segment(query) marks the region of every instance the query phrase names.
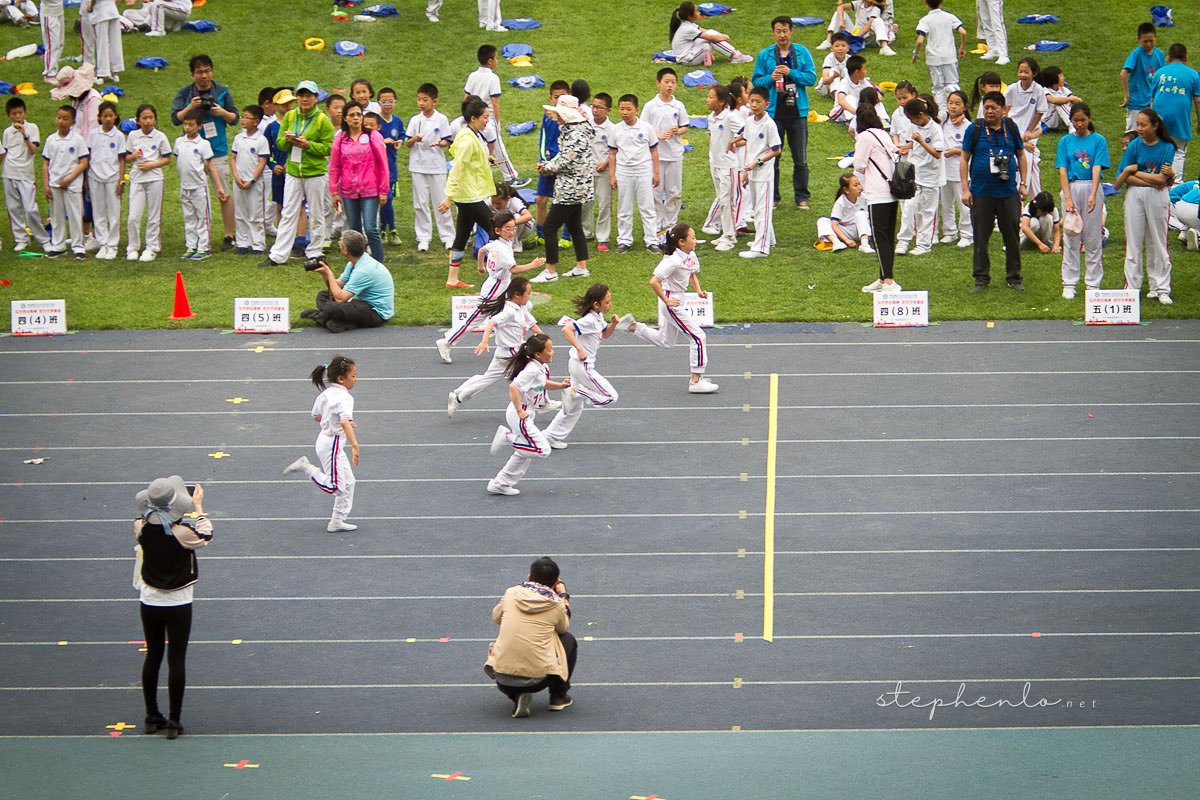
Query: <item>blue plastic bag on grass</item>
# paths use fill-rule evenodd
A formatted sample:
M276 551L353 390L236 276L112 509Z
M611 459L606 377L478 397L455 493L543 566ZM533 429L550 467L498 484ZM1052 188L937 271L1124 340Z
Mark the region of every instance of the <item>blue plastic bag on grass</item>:
M691 116L689 119L689 127L697 129L707 129L709 126L707 116Z
M15 85L4 81L0 81L0 95L7 95L15 93Z
M846 34L849 40L849 54L856 54L865 48L865 37L852 34Z
M169 66L169 62L165 58L159 57L144 57L136 62L136 67L140 68L155 69L161 69Z
M334 42L333 49L335 54L340 56L355 57L365 55L365 49L363 45L359 43L347 40Z
M533 56L534 50L532 46L522 43L511 43L504 45L501 49L501 55L506 59L510 59L522 56Z
M672 50L668 50L664 51L659 51L652 56L652 62L657 63L667 62L672 63L676 63L676 58Z
M536 75L525 75L516 77L509 80L508 84L516 88L525 90L545 87L545 82L540 76Z
M1061 20L1057 16L1050 14L1030 14L1018 18L1018 23L1025 24L1048 24L1057 23Z
M101 95L113 94L120 98L124 97L124 92L122 88L116 85L109 85L103 87L100 91Z
M1028 46L1024 49L1045 52L1049 52L1065 50L1070 46L1071 43L1051 40L1041 40Z
M536 202L536 193L533 189L525 188L517 189L517 193L521 200L528 205L534 205Z
M501 21L501 26L510 30L529 30L541 27L541 23L534 19L526 18L518 18L514 19L505 19Z
M699 69L686 73L683 77L683 82L685 86L694 87L701 87L716 86L718 82L710 70L704 69Z
M1150 8L1151 22L1157 27L1174 27L1173 15L1173 11L1170 7L1163 5L1155 5Z
M526 122L514 123L507 125L506 130L510 136L517 136L527 134L533 132L537 124L533 121L524 121Z
M128 134L139 128L136 119L131 117L124 120L120 123L119 128L123 134Z
M698 3L697 7L702 15L708 17L717 16L731 13L733 9L720 3L711 2Z
M394 5L390 4L376 4L363 9L362 13L369 16L376 17L393 17L401 15Z
M790 18L794 26L805 27L821 25L825 23L825 19L813 16L799 16Z
M212 21L206 20L191 20L185 23L183 27L194 32L201 33L216 32L222 29L220 25Z

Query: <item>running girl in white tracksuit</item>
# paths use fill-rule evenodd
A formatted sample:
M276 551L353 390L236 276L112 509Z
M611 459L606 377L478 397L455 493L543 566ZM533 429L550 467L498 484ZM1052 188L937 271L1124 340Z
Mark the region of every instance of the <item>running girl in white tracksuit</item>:
M494 215L492 223L496 237L479 251L479 272L488 276L482 285L480 292L480 306L504 295L513 274L542 267L547 259L539 257L526 264L516 266L513 245L517 227L513 214L507 210ZM434 343L443 363L452 363L451 348L475 323L481 313L478 306L462 323Z
M355 481L352 466L357 467L359 463L359 446L355 435L354 402L351 393L358 377L354 360L338 355L326 365L320 365L309 375L312 382L322 391L314 403L311 414L321 427L314 446L322 465L319 469L303 455L284 469L284 475L302 472L321 490L335 496L332 516L327 527L328 532L354 531L358 526L346 522L352 507ZM345 452L345 442L350 444L350 457Z
M655 269L649 283L658 298L658 327L654 328L639 322L630 314L623 315L618 324L642 339L659 347L670 348L675 344L678 333L682 332L688 340L691 372L691 382L687 391L693 393L714 393L719 386L703 376L707 366L706 336L702 328L680 307L689 282L702 299L708 295L701 289L697 275L700 265L694 251L696 246L695 232L690 226L680 223L667 232L664 250L666 255Z
M581 315L578 320L565 319L562 328L564 336L572 347L569 360L570 387L563 390L561 408L545 431L551 449L564 449L568 446L565 440L577 423L584 407L585 402L598 407L615 404L619 395L609 381L596 370L596 357L601 341L610 337L617 328L619 321L616 315L605 319L612 306L612 295L605 284L593 284L583 296L574 298L573 302Z
M447 415L452 418L458 407L504 377L509 358L513 357L531 332L542 333L532 313L532 288L528 278L514 277L502 296L480 304L479 309L480 314L488 317L480 343L475 347L475 355L481 355L487 351L489 339L494 330L496 339L496 347L490 364L483 374L477 374L469 378L448 394Z
M560 382L550 380L549 365L553 356L553 344L545 334L535 334L527 339L509 361L505 371L510 383L509 390L510 402L506 410L507 425L498 426L491 445L491 454L498 455L507 444L515 450L505 465L487 485L488 493L513 496L521 494L516 485L526 472L533 457L547 458L552 450L546 436L535 424L536 406L545 402L547 390L560 390L572 385L569 377Z
M1126 239L1125 266L1125 287L1140 291L1143 278L1143 248L1145 252L1145 272L1149 285L1147 298L1157 298L1162 305L1171 305L1171 262L1167 242L1170 202L1168 190L1175 177L1172 166L1175 150L1174 140L1170 137L1160 116L1150 107L1137 112L1136 123L1137 137L1129 143L1119 164L1114 186L1119 189L1126 183L1129 187L1125 193L1124 220Z

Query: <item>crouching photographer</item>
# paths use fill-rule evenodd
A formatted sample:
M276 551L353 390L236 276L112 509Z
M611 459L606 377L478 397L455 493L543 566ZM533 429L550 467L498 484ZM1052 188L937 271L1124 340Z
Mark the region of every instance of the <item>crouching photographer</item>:
M344 271L336 278L323 256L304 262L305 270L315 272L325 281L326 288L316 294L316 308L302 311L300 316L337 333L358 328L380 327L394 315L394 282L388 269L366 253L367 241L363 234L353 229L342 233L339 244L340 251L348 260Z

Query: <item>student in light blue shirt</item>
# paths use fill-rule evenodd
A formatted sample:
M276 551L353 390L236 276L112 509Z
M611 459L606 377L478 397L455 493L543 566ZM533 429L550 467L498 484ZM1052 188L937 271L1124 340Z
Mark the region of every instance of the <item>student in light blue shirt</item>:
M1135 131L1137 112L1151 104L1154 72L1165 65L1165 53L1156 47L1156 27L1148 22L1139 25L1137 32L1139 47L1133 49L1126 58L1121 73L1121 81L1124 94L1124 99L1120 106L1126 110L1125 132Z
M1156 72L1153 90L1152 106L1163 119L1169 134L1176 144L1173 167L1177 175L1183 177L1188 145L1193 135L1192 109L1194 105L1200 115L1200 74L1187 64L1187 50L1185 45L1177 43L1171 45L1168 51L1168 64Z
M1071 133L1060 138L1057 147L1056 165L1066 214L1078 213L1082 220L1082 229L1074 235L1064 223L1065 241L1062 260L1063 299L1073 300L1080 275L1079 254L1081 242L1085 253L1086 264L1085 287L1099 290L1103 274L1102 260L1104 200L1101 184L1102 173L1110 164L1106 138L1094 131L1090 107L1084 103L1077 103L1070 108Z
M1149 284L1148 299L1158 299L1162 305L1171 305L1171 263L1166 241L1170 206L1168 189L1175 177L1172 165L1175 147L1160 116L1150 107L1138 112L1136 123L1137 138L1129 143L1122 158L1114 185L1118 189L1127 184L1124 211L1124 222L1126 238L1125 273L1127 289L1141 290L1143 250L1145 250L1146 274Z

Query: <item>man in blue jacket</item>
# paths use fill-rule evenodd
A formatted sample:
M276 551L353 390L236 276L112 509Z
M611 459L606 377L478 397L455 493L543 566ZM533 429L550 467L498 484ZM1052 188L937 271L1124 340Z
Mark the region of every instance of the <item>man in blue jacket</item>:
M793 179L794 201L798 210L808 210L810 196L808 181L807 147L809 106L806 88L816 84L816 71L813 59L806 47L791 43L793 24L789 16L777 16L770 22L776 45L762 49L757 55L752 77L752 85L770 90L770 101L768 112L778 127L781 140L788 145L793 159ZM775 203L780 202L779 159L775 159Z

